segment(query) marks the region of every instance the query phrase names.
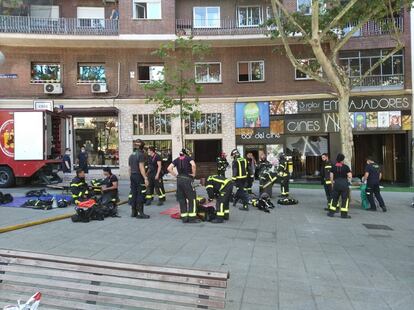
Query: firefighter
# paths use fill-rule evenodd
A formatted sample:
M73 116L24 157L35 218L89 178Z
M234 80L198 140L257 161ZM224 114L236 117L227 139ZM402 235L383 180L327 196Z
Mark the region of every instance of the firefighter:
M160 156L155 152L155 148L151 146L148 149L148 171L147 173L149 182L149 186L147 187L146 200L146 204L148 207L151 203L154 197L154 189L159 200L157 204L158 206L162 206L166 198L164 186L163 182L162 165L162 161Z
M189 153L186 149L182 149L178 157L169 165L168 169L169 173L177 178L177 190L176 194L180 207L181 218L183 223L199 223L200 221L197 217L197 212L196 193L193 186L193 182L196 174L196 165L194 160L188 155Z
M254 182L255 174L256 161L253 154L250 152L246 154L247 164L247 176L246 189L245 189L248 194L252 194L252 187Z
M382 172L381 174L380 166L369 156L366 161L367 165L365 168L365 173L363 178L367 184L366 191L367 198L370 204L368 211L376 211L376 206L374 196L374 194L383 212L387 211L385 204L380 192L380 181L382 177Z
M148 186L148 179L146 175L145 168L145 161L144 152L143 152L145 143L140 139L136 139L134 142L134 147L135 151L130 155L129 160L130 188L131 186L131 217L135 217L141 219L147 219L151 216L144 214L144 208L146 187Z
M271 168L272 164L267 160L266 154L262 151L261 151L258 164L257 165L256 169L257 177L260 178L260 176L263 171L268 169Z
M80 168L76 170L76 175L72 180L70 184L70 190L72 194L72 198L76 205L77 205L82 201L89 199L89 188L85 180L85 173L83 169Z
M327 215L330 217L334 217L339 200L341 196L341 218L351 218L348 214L350 197L349 184L352 178L352 173L349 167L344 162L345 156L342 154L338 154L336 160L336 164L332 168L330 172L330 178L333 185L333 189L332 194L331 201Z
M214 175L207 178L206 187L207 192L210 202L216 197L216 218L210 222L217 223L221 223L225 220L229 220L229 206L230 200L233 190L233 183L231 179L227 179L223 176L218 175Z
M321 183L323 184L327 201L327 206L324 210L329 211L329 205L331 200L332 192L332 185L330 177L330 172L334 164L330 161L329 156L327 153L323 153L321 157L322 161L321 172L320 170L321 179Z
M241 157L237 149L234 149L231 153L233 160L232 166L233 180L237 189L237 191L234 197L233 205L235 206L239 200L242 202L243 206L239 208L240 210L247 211L249 210L249 199L247 194L245 190L246 186L247 178L247 171L248 167L247 160Z
M103 182L104 185L101 188L102 193L101 200L102 205L106 205L107 203L112 202L116 203L118 199L118 178L114 175L109 167L104 167L103 171L105 178Z
M229 164L226 158L227 157L226 153L222 152L221 152L219 156L216 160L217 166L217 174L221 176L225 177L225 173L227 169L229 166Z
M278 176L280 180L281 190L281 197L286 199L289 195L289 164L286 155L282 152L279 157L279 165L277 169Z
M274 183L276 182L278 178L277 173L272 171L271 168L272 167L270 163L266 166L262 165L260 174L259 175L259 192L261 196L264 192L265 193L270 197L272 197L272 188Z

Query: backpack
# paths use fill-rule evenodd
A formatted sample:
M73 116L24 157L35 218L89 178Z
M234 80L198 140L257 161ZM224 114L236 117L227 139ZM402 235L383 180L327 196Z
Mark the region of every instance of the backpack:
M0 194L0 204L7 204L12 202L13 200L13 196L10 194L3 194L1 191Z

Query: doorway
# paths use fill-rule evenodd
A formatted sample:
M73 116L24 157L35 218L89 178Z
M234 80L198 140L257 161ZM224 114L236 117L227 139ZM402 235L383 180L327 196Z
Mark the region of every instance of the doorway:
M368 156L372 156L376 162L382 166L383 180L392 183L407 183L409 178L408 170L408 135L404 133L400 134L396 134L354 135L355 154L354 158L355 162L354 167L354 174L359 177L363 176L366 163L366 159Z
M186 147L192 152L192 156L195 161L197 165L197 178L205 178L213 174L217 173L216 160L218 156L222 149L222 140L217 140L186 140Z

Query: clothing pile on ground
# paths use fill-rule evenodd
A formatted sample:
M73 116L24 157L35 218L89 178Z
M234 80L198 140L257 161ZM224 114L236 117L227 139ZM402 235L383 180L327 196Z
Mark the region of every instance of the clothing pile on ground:
M70 197L63 195L54 195L47 192L47 191L43 189L41 190L34 190L27 192L25 196L30 198L21 207L28 207L39 210L50 210L56 208L64 208L68 207L71 203Z
M11 203L13 201L13 197L12 195L8 193L4 194L1 191L0 193L0 205L5 204Z

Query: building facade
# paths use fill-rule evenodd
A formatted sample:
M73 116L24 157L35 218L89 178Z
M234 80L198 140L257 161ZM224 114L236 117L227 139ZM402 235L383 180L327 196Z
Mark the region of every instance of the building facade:
M6 59L0 67L0 108L33 108L34 102L53 102L54 108L68 116L66 146L72 148L75 156L83 145L88 149L92 166L119 166L121 175L127 175L127 158L132 150L132 140L138 137L155 145L166 156L175 156L183 145L181 138L181 125L184 133L185 146L192 150L201 167L200 175L212 170L217 153L223 149L226 153L237 147L243 153L252 152L256 157L261 149L274 159L282 150L294 156L294 178L313 179L319 169L319 155L324 152L336 153L339 148L339 130L336 99L330 96L330 88L293 69L285 54L274 50L281 43L267 38L269 29L261 26L271 14L270 0L133 0L117 1L83 0L65 1L61 0L13 1L2 0L0 6L0 48ZM403 32L405 48L383 64L354 88L350 104L350 113L354 126L355 160L353 170L356 175L362 175L364 158L372 154L384 167L384 178L389 182L408 183L411 157L412 115L410 19L406 12L397 17L397 25ZM200 109L202 113L201 119L178 120L169 113L154 116L155 105L145 103L144 84L157 79L165 64L150 53L161 44L174 39L179 35L190 36L210 43L212 51L202 62L194 64L194 76L203 87ZM341 63L348 67L351 78L357 78L376 61L385 55L395 44L385 29L379 23L367 23L340 52ZM288 0L289 10L306 9L308 1ZM295 53L303 55L303 61L311 61L306 49L298 45L293 48Z

